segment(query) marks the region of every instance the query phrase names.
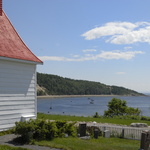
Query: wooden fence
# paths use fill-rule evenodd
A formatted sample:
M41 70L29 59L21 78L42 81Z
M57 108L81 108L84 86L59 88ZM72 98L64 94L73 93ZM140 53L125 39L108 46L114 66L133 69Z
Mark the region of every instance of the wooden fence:
M124 127L117 126L105 125L106 126L102 125L96 126L98 125L95 126L97 127L102 131L104 132L105 130L109 130L111 135L112 136L116 137L120 137L128 139L141 140L141 134L143 130L148 130L148 128L142 128L130 127L126 127L122 126Z

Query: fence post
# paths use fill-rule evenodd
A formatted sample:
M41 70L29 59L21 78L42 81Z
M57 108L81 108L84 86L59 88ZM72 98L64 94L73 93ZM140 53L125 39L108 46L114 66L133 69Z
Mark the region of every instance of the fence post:
M94 131L94 138L97 139L98 139L99 131L99 130L95 128Z
M124 138L124 137L125 133L124 135L125 129L123 127L122 130L121 137Z
M80 123L79 126L79 131L80 137L86 136L86 123Z
M148 150L149 149L150 139L150 132L148 131L143 131L141 134L141 138L140 149L138 150Z

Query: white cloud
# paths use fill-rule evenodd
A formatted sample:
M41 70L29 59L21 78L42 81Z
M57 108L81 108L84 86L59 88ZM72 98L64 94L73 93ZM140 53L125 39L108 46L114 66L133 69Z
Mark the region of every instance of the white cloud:
M86 40L91 40L99 38L106 36L107 36L107 38L106 42L107 42L115 44L131 44L137 42L145 42L150 43L150 23L148 22L138 22L134 23L126 22L110 22L103 25L104 26L97 27L88 31L81 35L81 36L85 37Z
M126 50L132 49L132 47L124 47L125 51Z
M39 56L38 58L42 60L43 61L63 61L67 58L63 57L51 56Z
M128 60L133 58L133 56L134 58L136 54L142 54L145 52L139 51L130 51L124 52L118 51L112 52L114 51L107 51L109 52L102 51L104 52L100 53L98 57L105 59L123 59Z
M144 54L144 52L140 51L132 51L124 52L117 50L119 51L102 51L101 53L97 54L93 55L95 54L85 54L84 56L75 58L76 57L72 58L61 57L51 56L40 56L39 58L43 61L72 61L77 62L84 61L99 60L110 60L114 59L117 60L121 59L128 60L133 58L138 54Z
M80 56L80 55L71 55L75 58L81 57Z
M81 50L86 53L87 52L96 52L98 50L94 49L84 49L86 50Z

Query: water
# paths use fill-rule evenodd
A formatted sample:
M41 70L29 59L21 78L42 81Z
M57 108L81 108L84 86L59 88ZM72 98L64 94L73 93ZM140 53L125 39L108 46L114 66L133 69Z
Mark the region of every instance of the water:
M98 111L99 115L103 115L105 110L109 109L108 108L107 105L108 103L114 96L113 97L109 96L104 96L100 97L75 97L57 98L52 98L42 99L38 99L37 108L38 112L40 112L50 114L59 114L66 115L85 116L91 116L95 114L96 111L97 113ZM150 97L141 96L139 97L126 97L119 96L115 97L118 98L127 102L127 106L131 107L138 108L142 111L142 115L145 116L150 116ZM90 103L92 100L93 104Z

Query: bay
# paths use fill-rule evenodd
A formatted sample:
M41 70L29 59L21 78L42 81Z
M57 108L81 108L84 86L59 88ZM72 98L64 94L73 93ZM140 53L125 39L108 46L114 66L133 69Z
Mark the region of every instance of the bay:
M115 97L116 98L118 98L127 102L127 106L131 107L138 108L142 111L141 115L146 116L150 116L150 97L148 96L104 96L96 97L92 96L94 97L71 97L53 98L45 98L41 99L41 98L37 100L37 111L42 113L51 114L67 115L78 116L91 116L95 114L96 111L97 113L98 111L99 115L103 115L105 110L109 109L108 108L107 105L110 100Z

